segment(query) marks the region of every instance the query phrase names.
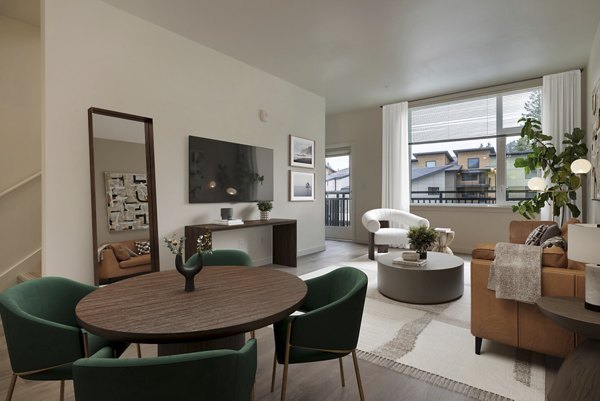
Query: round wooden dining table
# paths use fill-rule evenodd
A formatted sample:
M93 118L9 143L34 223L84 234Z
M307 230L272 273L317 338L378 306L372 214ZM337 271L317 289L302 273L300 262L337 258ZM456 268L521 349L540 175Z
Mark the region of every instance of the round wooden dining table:
M245 341L245 333L268 325L283 319L300 307L305 299L307 291L306 283L294 275L269 268L256 268L237 266L210 266L204 268L195 278L195 291L184 292L184 278L175 270L152 273L120 281L98 289L84 297L75 308L78 323L89 332L110 340L130 342L158 344L158 355L167 355L221 348L240 349Z

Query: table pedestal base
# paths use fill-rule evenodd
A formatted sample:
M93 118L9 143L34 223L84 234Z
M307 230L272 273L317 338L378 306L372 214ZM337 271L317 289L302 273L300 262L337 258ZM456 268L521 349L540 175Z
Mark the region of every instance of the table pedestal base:
M245 334L242 333L227 337L195 342L172 343L166 344L158 344L158 356L172 355L202 351L220 349L226 349L239 350L245 345Z
M588 401L597 400L600 393L600 365L598 362L600 359L600 341L590 340L588 339L567 356L560 369L549 393L547 399L549 401Z

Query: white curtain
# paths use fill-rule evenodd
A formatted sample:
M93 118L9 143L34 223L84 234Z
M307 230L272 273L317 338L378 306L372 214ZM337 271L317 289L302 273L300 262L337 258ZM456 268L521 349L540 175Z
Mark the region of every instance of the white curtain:
M559 153L563 150L562 141L566 132L571 133L573 129L577 127L581 128L581 70L572 71L544 76L543 81L542 128L544 133L553 137L552 142ZM552 211L550 207L546 206L541 212L540 219L547 220L552 220ZM577 192L577 206L582 211L581 191Z
M383 130L382 163L382 207L396 209L408 212L410 207L410 158L408 140L408 101L395 104L387 105L383 106Z

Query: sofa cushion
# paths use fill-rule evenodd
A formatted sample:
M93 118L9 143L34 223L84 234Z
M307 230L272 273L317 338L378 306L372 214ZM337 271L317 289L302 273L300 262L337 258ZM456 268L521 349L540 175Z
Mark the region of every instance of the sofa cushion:
M495 254L495 244L491 243L484 243L480 244L477 244L472 251L472 259L494 260Z
M557 236L561 236L561 230L556 223L551 225L549 225L545 231L540 239L540 245L547 241L549 239Z
M543 224L539 226L535 228L534 228L528 236L525 242L525 245L535 245L539 246L540 245L540 241L545 232L548 228L550 226Z
M146 255L136 256L138 257L133 257L125 261L120 262L119 265L120 268L125 269L139 266L149 264L151 263L151 258L150 254L144 254Z
M125 261L131 258L129 251L128 253L128 251L127 247L120 243L113 243L111 246L117 260L120 261Z

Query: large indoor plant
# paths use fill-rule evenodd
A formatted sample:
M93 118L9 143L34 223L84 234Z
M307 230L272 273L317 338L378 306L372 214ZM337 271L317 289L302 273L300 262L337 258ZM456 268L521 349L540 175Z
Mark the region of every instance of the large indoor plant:
M540 169L543 173L543 177L548 183L546 188L536 193L533 198L521 201L512 207L513 212L517 212L528 219L532 219L547 204L552 207L552 213L555 219L562 214L564 220L564 209L568 208L574 218L580 216L580 211L575 202L577 197L576 190L582 186L580 177L571 171L570 167L572 162L587 155L588 149L583 140L586 134L579 128L574 128L571 134L565 132L563 142L564 149L560 154L551 142L552 137L542 133L541 124L538 120L531 118L521 118L518 122L525 122L521 132L521 137L528 140L532 150L526 157L515 159L514 167L525 169L525 175Z
M411 248L415 249L419 254L419 259L426 259L427 255L427 251L430 246L434 244L438 237L438 233L433 229L429 228L425 226L410 226L407 235Z

